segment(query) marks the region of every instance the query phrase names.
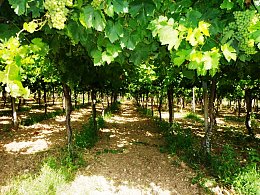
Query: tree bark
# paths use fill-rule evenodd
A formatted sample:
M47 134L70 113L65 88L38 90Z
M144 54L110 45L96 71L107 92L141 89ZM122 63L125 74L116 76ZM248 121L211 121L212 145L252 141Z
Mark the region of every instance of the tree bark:
M251 126L251 118L250 118L252 110L252 99L251 90L249 89L245 89L245 94L246 110L246 116L245 125L248 131L248 133L250 136L254 136L253 130Z
M211 138L215 124L216 124L216 122L214 110L214 103L216 95L216 77L213 77L210 90L210 96L208 100L207 84L204 80L203 82L204 100L205 101L204 110L205 128L205 150L206 154L210 155L211 151ZM210 120L208 125L208 116Z
M55 87L53 83L53 87L52 90L53 88L52 95L52 100L53 102L52 103L54 106L55 102Z
M19 98L18 107L18 111L20 111L21 110L22 98Z
M168 103L169 115L169 123L172 124L173 122L173 87L171 86L169 86L167 90Z
M154 115L154 97L152 97L151 100L151 112L153 118Z
M68 148L71 153L72 151L72 136L71 119L72 106L71 97L71 90L69 86L67 84L63 83L63 89L65 101L65 105L66 119L66 127L68 143Z
M109 107L110 106L109 97L108 95L106 96L107 100L107 107Z
M162 104L163 98L161 94L159 97L159 104L158 109L160 121L162 120Z
M41 90L39 88L38 93L38 105L41 106Z
M77 103L78 93L76 87L74 89L74 103L75 109L77 107Z
M149 96L149 92L147 92L146 95L146 111L148 108L148 104Z
M259 110L258 102L259 100L260 99L256 98L256 103L255 112L258 112Z
M192 100L192 110L194 114L196 111L196 105L195 92L195 87L193 87L192 92L193 93Z
M94 129L97 134L97 128L96 113L96 92L97 91L93 90L91 92L92 105L92 109L93 123Z
M208 114L208 105L209 101L208 100L208 96L207 83L206 81L202 81L203 93L204 112L204 126L205 130L204 143L205 152L206 154L210 154L211 148L210 135L208 129L209 131Z
M45 115L47 115L47 105L48 107L47 102L47 96L46 85L44 81L42 81L42 85L44 92L44 107Z
M16 108L15 101L15 97L11 97L11 101L12 113L12 117L13 127L16 131L17 130L19 125L18 120Z
M88 103L90 103L90 91L88 91Z
M241 113L241 99L239 97L238 102L238 117L240 117Z
M6 85L6 84L2 86L2 98L4 102L3 107L4 109L6 104L7 98L7 93L5 89Z
M82 95L82 99L83 103L82 101L83 107L85 103L85 98L84 94L85 96L85 91L83 89Z

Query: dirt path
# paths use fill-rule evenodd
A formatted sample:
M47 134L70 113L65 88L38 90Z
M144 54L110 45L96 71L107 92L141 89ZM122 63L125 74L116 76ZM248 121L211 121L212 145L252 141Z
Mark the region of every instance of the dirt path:
M42 160L47 156L57 151L57 148L63 148L67 142L66 138L65 121L65 116L58 116L51 119L45 120L39 123L29 126L20 126L18 130L14 131L5 132L1 135L0 142L0 186L5 185L7 181L15 176L27 173L37 172L37 171L42 163ZM73 111L71 116L72 126L74 130L81 128L82 124L86 122L89 117L91 113L90 107L86 108L83 108L79 110Z
M182 162L176 165L176 157L171 157L164 153L159 152L160 146L164 144L162 136L156 130L155 124L148 119L139 115L131 102L125 102L121 107L121 113L116 115L106 122L106 128L102 130L100 140L90 153L94 156L88 167L81 170L75 180L67 189L62 192L65 194L83 194L87 193L92 194L159 194L205 194L198 186L191 184L191 179L195 173Z

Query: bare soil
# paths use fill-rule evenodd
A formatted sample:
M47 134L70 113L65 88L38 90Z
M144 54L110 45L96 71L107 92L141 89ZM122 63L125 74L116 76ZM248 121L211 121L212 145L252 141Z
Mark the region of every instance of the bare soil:
M191 180L195 175L194 171L190 168L176 156L171 156L165 153L160 153L160 147L164 145L164 141L161 135L152 121L138 114L136 110L131 102L124 102L122 106L121 112L113 116L106 122L106 126L100 133L100 138L96 146L84 154L88 160L88 166L78 170L75 180L57 194L207 194L200 187L191 183ZM44 158L49 155L55 153L56 148L66 146L65 119L63 115L28 127L22 127L18 130L1 133L0 146L0 185L7 185L8 180L20 174L37 172ZM72 113L72 125L74 129L80 129L81 125L87 120L90 115L90 109L81 109Z
M149 119L138 114L131 102L125 102L121 107L121 112L117 114L107 121L106 126L100 133L101 138L94 148L90 152L94 157L87 168L79 171L78 176L81 179L95 176L106 181L105 184L111 186L107 189L103 188L99 189L93 189L93 193L98 190L104 193L113 194L206 194L201 188L191 183L191 180L196 174L183 162L179 160L177 156L171 156L160 152L160 147L164 145L164 140L162 136L158 131L154 123Z

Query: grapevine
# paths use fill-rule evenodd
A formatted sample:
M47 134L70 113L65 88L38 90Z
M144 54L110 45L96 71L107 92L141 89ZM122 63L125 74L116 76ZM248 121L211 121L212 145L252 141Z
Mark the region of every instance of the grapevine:
M234 38L238 41L238 45L239 49L245 53L245 54L250 55L257 53L256 46L255 48L256 43L255 41L251 36L252 31L249 30L251 26L255 25L259 20L259 14L252 10L248 10L244 11L238 11L234 12L234 15L235 21L230 23L229 24L224 30L223 33L225 34L229 32L231 29L234 33L233 34Z
M44 4L45 9L49 10L48 11L48 15L51 20L51 26L60 30L64 28L65 27L65 23L67 19L67 17L69 10L65 7L67 6L71 7L73 5L72 0L46 0Z

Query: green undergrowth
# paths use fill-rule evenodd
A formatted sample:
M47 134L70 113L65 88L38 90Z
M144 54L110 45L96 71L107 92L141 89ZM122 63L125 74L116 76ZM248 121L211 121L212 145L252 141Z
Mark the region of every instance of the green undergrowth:
M152 110L151 109L147 109L140 106L138 106L137 109L137 111L143 115L144 115L148 117L152 117Z
M76 106L73 107L75 108L73 109L78 110L82 108L86 108L92 105L90 104L92 103L86 103L83 105L84 104L79 104Z
M111 154L120 154L124 152L124 148L121 148L117 149L104 149L101 151L96 152L97 155L110 153Z
M112 104L111 105L111 106L106 108L105 110L105 114L104 119L102 116L98 116L97 119L97 128L95 131L93 117L90 117L86 124L83 125L81 129L81 130L76 131L74 138L74 141L75 145L81 148L86 148L88 149L93 147L98 140L98 131L103 128L104 128L105 124L105 119L111 117L112 115L113 114L119 112L121 104L120 102L116 102Z
M121 107L121 102L117 101L113 103L111 105L105 109L105 111L104 115L105 119L108 118L112 117L112 115L119 112Z
M198 174L193 180L194 183L198 183L207 188L206 182L208 184L209 178L213 178L216 184L215 185L219 184L234 188L237 193L242 194L260 194L260 171L259 167L260 163L260 154L256 149L250 148L246 150L238 152L233 146L227 144L222 147L219 152L212 152L211 156L206 156L201 143L203 140L195 135L191 128L183 128L179 123L175 122L171 125L167 122L156 117L152 117L161 132L163 133L166 141L166 146L160 149L163 152L168 152L169 154L176 155L194 169ZM191 116L192 119L196 120L194 116ZM142 114L146 111L142 110Z
M46 114L43 113L35 115L30 116L25 119L21 121L21 124L25 126L29 126L40 122L47 119L53 118L60 115L64 114L64 111L60 109L58 110L56 110L52 112L50 112Z
M32 195L53 194L58 194L74 179L76 171L81 167L85 165L85 161L83 159L81 151L74 152L73 156L69 153L67 149L61 149L57 154L47 157L43 162L37 174L28 173L15 178L9 182L8 189L3 193L9 195Z
M184 119L189 119L196 122L203 123L204 123L204 120L201 119L200 116L195 113L191 112L187 113L184 117Z
M225 121L238 122L244 122L245 121L245 117L231 116L225 116L224 119Z
M89 149L93 147L98 140L98 131L105 126L105 122L102 116L98 116L97 119L97 129L94 128L94 124L93 117L90 117L86 124L83 124L81 130L76 131L74 138L75 145L81 148L85 148Z

